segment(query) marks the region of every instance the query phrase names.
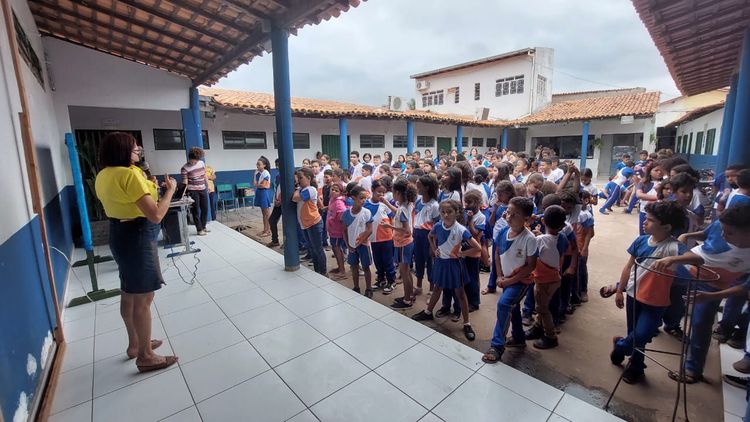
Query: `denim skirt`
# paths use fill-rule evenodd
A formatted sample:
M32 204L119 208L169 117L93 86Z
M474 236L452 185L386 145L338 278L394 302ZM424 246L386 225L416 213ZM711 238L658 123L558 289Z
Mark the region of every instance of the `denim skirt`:
M128 221L122 221L110 218L110 229L109 244L112 255L118 266L121 288L124 293L137 294L149 293L159 289L164 283L160 268L157 241L160 225L151 222L143 217Z

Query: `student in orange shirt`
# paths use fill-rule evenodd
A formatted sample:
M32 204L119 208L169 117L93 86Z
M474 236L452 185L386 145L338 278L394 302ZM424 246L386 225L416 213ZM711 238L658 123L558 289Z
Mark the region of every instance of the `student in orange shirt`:
M318 192L315 185L313 172L311 168L304 167L297 171L296 175L299 186L293 195L292 199L297 205L297 213L300 225L303 230L305 236L308 244L308 250L313 259L314 270L321 274L326 275L327 271L326 266L326 260L322 243L322 233L323 225L321 216L318 209L317 202Z

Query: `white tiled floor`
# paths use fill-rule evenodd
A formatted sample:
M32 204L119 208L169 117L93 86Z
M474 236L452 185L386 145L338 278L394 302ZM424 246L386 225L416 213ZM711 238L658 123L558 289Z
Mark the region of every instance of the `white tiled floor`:
M158 352L179 355L179 365L155 373L141 374L123 354L128 340L118 313L119 297L64 310L65 332L69 342L55 396L52 421L294 421L489 421L522 419L528 421L593 421L616 420L613 416L501 363L496 366L483 365L480 353L305 268L293 273L284 272L281 256L220 224L211 224L212 234L195 240L200 251L196 284L185 284L178 273L189 280L196 261L192 255L173 260L165 258L168 251L160 251L166 286L155 295L153 337L166 340ZM76 268L69 284L68 298L79 296L89 287L86 268ZM117 287L116 265L110 262L96 265L102 288ZM74 258L80 259L82 252L77 250Z

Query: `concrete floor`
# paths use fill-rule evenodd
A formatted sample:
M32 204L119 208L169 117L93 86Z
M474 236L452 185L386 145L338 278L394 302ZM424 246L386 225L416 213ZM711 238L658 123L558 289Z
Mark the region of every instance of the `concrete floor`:
M624 215L621 208L615 208L615 212L607 216L596 214L596 235L590 244L589 273L589 301L577 310L562 327L559 348L545 351L536 350L531 345L521 352L508 351L502 358L505 363L596 406L603 407L620 374L621 368L612 365L609 359L612 336L626 334L624 310L617 309L612 298L604 299L597 294L600 287L615 282L627 258L626 249L637 235L637 215ZM667 371L656 364L647 362L646 380L638 385L621 384L612 402L610 411L623 419L634 421L670 421L678 385L667 377ZM689 420L721 421L724 415L723 408L719 348L713 343L707 361L705 382L687 386ZM471 314L471 320L478 337L473 343L464 338L460 323L453 323L449 319L426 323L431 327L480 351L488 348L494 326L497 295L482 296L483 301L479 310ZM262 226L259 209L245 209L239 214L231 211L221 219L229 226L245 225L244 234L264 243L271 239L256 237ZM681 343L662 332L649 347L657 350L678 351ZM678 369L679 358L662 354L650 354L669 369ZM394 297L402 295L400 290L388 296L376 291L374 299L389 306ZM421 296L416 307L406 313L411 315L424 307L426 296ZM480 282L485 286L489 275L482 272ZM335 262L328 253L329 269L335 267ZM677 420L684 420L681 402ZM348 278L339 283L350 286L352 280Z

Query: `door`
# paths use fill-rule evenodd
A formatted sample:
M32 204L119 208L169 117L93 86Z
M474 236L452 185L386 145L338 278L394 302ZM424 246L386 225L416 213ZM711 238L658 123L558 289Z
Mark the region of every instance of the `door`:
M632 160L632 157L637 157L638 152L635 146L614 146L612 150L612 158L611 163L610 174L617 174L617 164L620 163L621 159L624 154L629 154Z
M453 149L452 146L452 138L448 137L437 137L437 151L435 155L438 156L440 152L445 152L447 155Z
M341 160L340 153L340 135L322 135L321 140L322 145L321 148L322 153L328 155L332 159L337 159ZM347 139L348 152L352 151L351 150L351 140L348 134ZM348 162L348 158L344 161Z

